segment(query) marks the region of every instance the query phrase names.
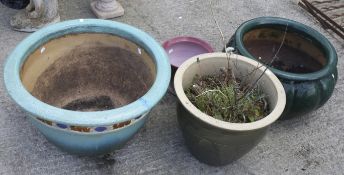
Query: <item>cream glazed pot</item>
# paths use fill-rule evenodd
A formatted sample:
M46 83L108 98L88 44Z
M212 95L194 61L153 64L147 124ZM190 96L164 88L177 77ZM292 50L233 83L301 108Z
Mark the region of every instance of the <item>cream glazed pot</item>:
M285 107L286 101L286 97L285 92L281 83L275 75L268 69L258 82L258 85L266 96L270 111L269 115L258 121L250 123L231 123L215 119L196 108L186 96L184 89L190 87L193 79L197 73L199 76L215 74L222 68L228 65L226 53L210 53L196 56L189 59L180 66L175 75L174 82L174 86L179 102L177 109L178 115L178 121L181 128L186 145L192 154L200 161L212 165L225 165L233 161L238 159L244 155L257 145L264 136L269 126L280 117ZM230 57L230 66L233 67L234 74L240 79L254 69L258 69L251 75L250 81L257 79L264 71L266 67L251 59L238 55L232 54Z

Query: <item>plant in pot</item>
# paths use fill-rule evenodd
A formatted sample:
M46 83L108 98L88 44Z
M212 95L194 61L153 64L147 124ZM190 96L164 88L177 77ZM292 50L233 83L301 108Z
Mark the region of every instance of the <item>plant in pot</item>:
M264 66L256 61L239 55L222 53L210 53L196 56L189 59L180 66L175 75L174 82L175 91L179 101L177 109L179 123L187 146L192 154L201 161L211 165L225 165L239 158L245 154L258 144L265 134L269 126L280 117L284 109L286 100L285 93L282 85L276 76Z
M34 33L21 42L8 57L4 70L4 80L8 93L17 104L28 113L30 121L39 129L47 139L57 146L68 152L83 155L103 155L121 147L141 128L147 119L149 111L155 106L165 93L168 87L170 79L170 65L166 54L160 44L144 32L129 25L105 20L81 19L62 22L46 27Z
M260 17L248 21L244 23L238 28L233 36L228 43L227 46L235 48L235 52L242 55L259 61L265 64L270 62L271 56L277 48L282 39L285 38L285 41L282 46L276 60L271 65L270 70L279 78L283 85L287 96L287 101L285 110L281 118L290 118L303 115L320 107L330 98L334 89L338 76L336 65L337 65L337 55L335 49L325 37L315 30L301 23L287 19L274 17Z

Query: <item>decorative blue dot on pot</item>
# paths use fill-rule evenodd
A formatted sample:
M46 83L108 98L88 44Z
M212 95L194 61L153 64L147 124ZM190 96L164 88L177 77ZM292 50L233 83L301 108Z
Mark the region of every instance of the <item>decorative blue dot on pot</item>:
M56 126L60 127L58 128L66 129L68 126L64 124L61 124L57 123Z
M104 127L97 127L94 129L98 132L102 132L106 130L108 128Z

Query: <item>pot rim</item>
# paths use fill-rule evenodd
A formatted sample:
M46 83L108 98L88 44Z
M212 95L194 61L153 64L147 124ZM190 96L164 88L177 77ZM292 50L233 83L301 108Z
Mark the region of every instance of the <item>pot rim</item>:
M268 68L264 74L272 81L277 93L277 97L276 104L275 108L271 111L269 115L257 121L250 123L231 123L216 119L204 113L194 106L184 93L184 89L182 84L183 80L183 76L185 72L189 67L197 62L197 59L201 60L220 58L218 57L226 58L226 53L216 52L218 53L208 53L199 55L191 58L182 64L177 71L175 75L174 82L174 86L176 94L180 103L194 116L202 121L211 125L215 127L227 130L236 131L247 131L260 129L268 126L278 119L281 115L285 107L286 101L286 95L283 87L281 83L277 77L276 77ZM263 71L266 67L254 60L240 55L232 54L230 59L236 59L237 61L241 61L250 64L255 67L259 64L259 70Z
M22 108L30 114L34 116L38 116L43 119L63 124L83 126L96 126L109 125L133 119L147 112L160 101L166 92L169 84L171 73L171 68L166 53L159 43L146 33L141 30L126 24L112 21L96 19L79 19L77 20L70 20L47 26L32 34L19 43L8 57L4 67L4 81L7 91L12 99ZM28 92L21 82L20 73L22 65L29 55L45 43L53 39L69 34L77 34L80 33L102 33L115 35L126 39L135 43L147 51L155 63L156 69L156 77L154 82L150 89L141 97L135 101L124 106L110 110L89 112L72 111L59 108L45 103L39 100Z
M271 70L279 77L286 79L293 80L306 81L319 79L323 77L327 76L333 73L333 68L335 68L337 64L337 55L335 50L332 44L328 40L328 39L314 29L299 22L288 19L277 17L259 17L247 21L242 24L238 28L235 33L235 49L238 49L241 54L246 55L251 58L256 58L248 52L243 43L243 38L244 34L253 29L259 26L270 25L288 25L288 28L292 28L307 36L311 38L317 42L323 47L327 60L327 64L317 71L309 73L293 73L284 71L270 67Z

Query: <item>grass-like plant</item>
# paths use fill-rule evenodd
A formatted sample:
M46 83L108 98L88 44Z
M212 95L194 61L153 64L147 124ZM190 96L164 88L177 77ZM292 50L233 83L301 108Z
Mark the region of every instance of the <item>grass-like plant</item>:
M228 79L227 73L222 71L216 75L199 76L195 76L191 87L187 88L185 92L190 101L200 110L208 115L220 120L235 123L244 123L253 122L265 117L269 111L267 102L264 94L257 86L249 93L244 97L239 100L235 97L241 97L245 94L245 90L239 87L241 86L239 81L235 81L232 79Z

